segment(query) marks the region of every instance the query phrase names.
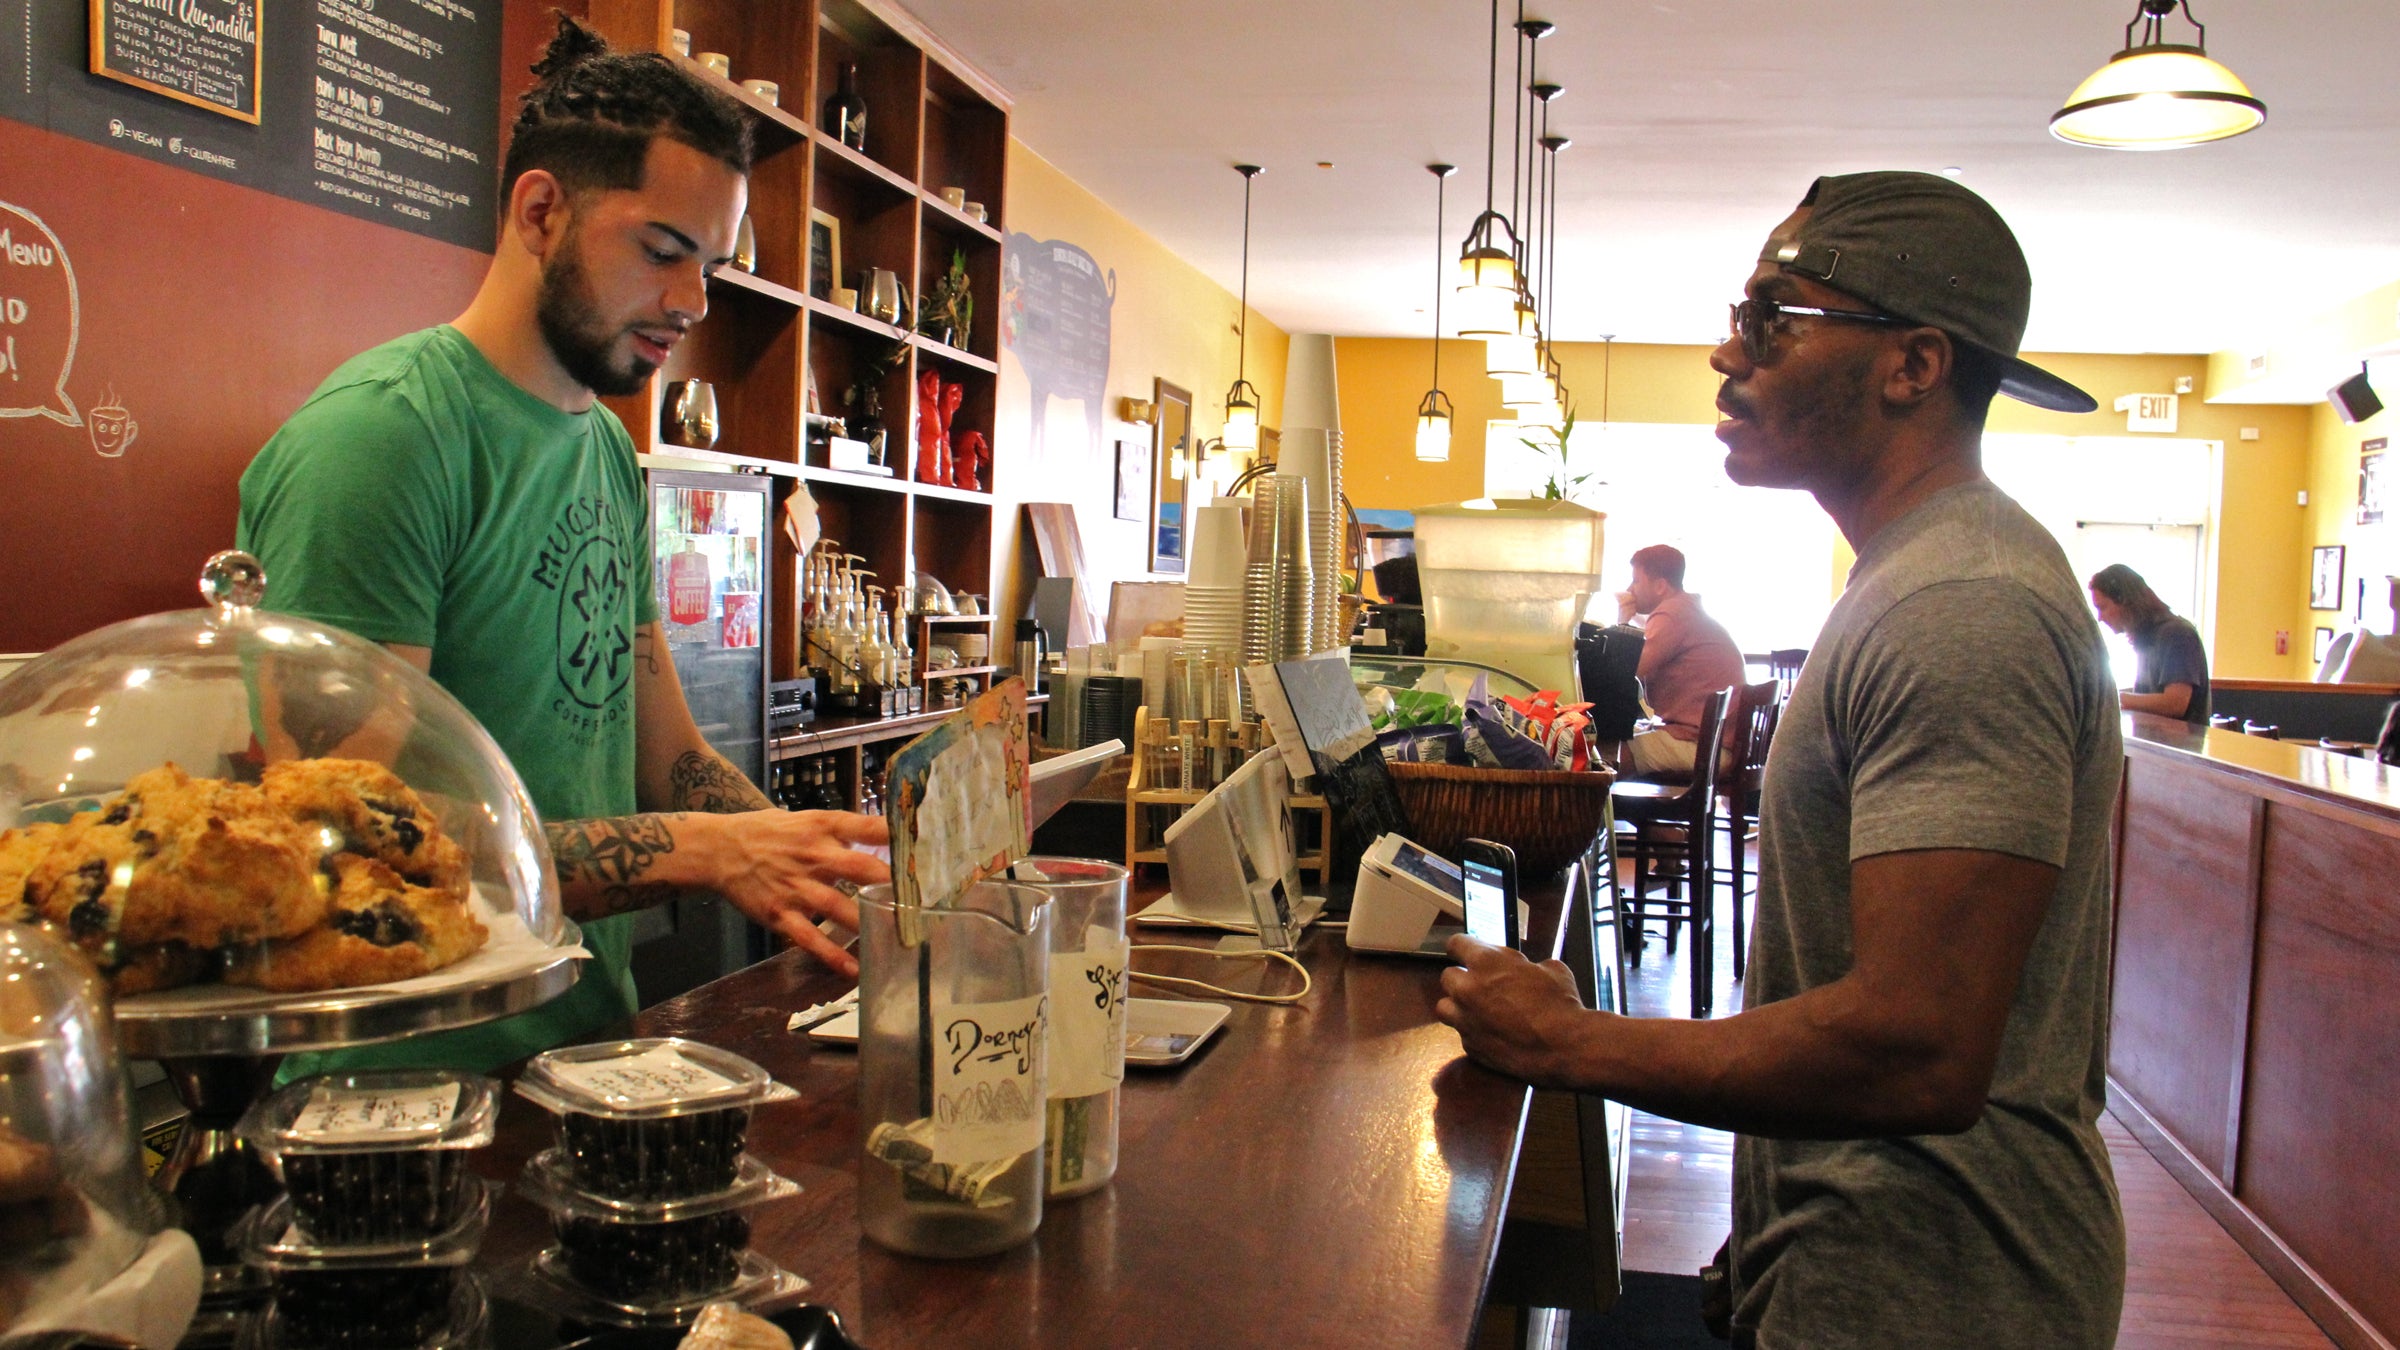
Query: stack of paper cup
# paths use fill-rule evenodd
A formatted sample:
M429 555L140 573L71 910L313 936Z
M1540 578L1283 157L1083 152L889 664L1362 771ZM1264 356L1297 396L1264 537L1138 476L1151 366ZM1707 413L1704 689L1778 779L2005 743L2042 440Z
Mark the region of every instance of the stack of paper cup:
M1329 334L1292 334L1288 348L1280 470L1309 478L1310 538L1316 572L1312 597L1312 652L1343 646L1347 637L1340 624L1340 582L1348 557L1341 525L1344 485L1335 339Z
M1184 640L1187 647L1208 649L1232 655L1242 650L1247 549L1240 501L1228 500L1197 507L1193 514L1189 568L1185 598Z
M1311 653L1313 572L1307 526L1308 483L1301 477L1279 473L1259 480L1252 510L1248 566L1246 570L1243 655L1247 664L1294 659Z
M1340 502L1335 475L1331 433L1316 428L1293 428L1286 431L1278 464L1279 474L1296 476L1306 481L1307 505L1304 527L1315 567L1312 572L1307 650L1310 654L1337 646L1341 547L1339 538Z

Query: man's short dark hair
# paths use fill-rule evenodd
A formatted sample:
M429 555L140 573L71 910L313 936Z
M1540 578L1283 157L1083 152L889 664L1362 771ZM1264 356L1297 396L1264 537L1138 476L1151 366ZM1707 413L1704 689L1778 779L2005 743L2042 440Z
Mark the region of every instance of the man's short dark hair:
M557 33L533 70L537 82L523 97L503 165L500 198L503 211L517 181L527 172L541 169L554 175L571 196L593 191L640 189L650 143L662 134L747 175L754 155L749 117L739 104L658 53L613 51L599 35L562 12Z
M1685 555L1673 546L1660 544L1645 547L1634 552L1628 560L1633 567L1678 590L1683 589L1687 563Z

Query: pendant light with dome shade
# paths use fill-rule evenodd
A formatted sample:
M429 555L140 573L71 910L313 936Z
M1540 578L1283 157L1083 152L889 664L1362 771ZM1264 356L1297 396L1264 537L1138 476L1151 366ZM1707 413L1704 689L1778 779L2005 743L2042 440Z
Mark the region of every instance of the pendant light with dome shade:
M1441 388L1439 376L1442 334L1441 319L1443 282L1444 210L1447 178L1455 172L1455 166L1445 163L1436 163L1425 166L1437 180L1436 277L1433 329L1433 378L1431 387L1418 406L1415 435L1415 457L1422 462L1446 462L1449 457L1454 411L1451 401Z
M1487 164L1486 203L1463 242L1458 267L1458 336L1468 338L1511 337L1515 332L1515 303L1520 281L1516 260L1519 242L1515 228L1507 216L1496 209L1496 167L1497 63L1500 22L1500 0L1491 0L1491 44L1487 98Z
M1244 177L1243 240L1241 275L1241 307L1238 326L1237 379L1228 391L1221 439L1226 450L1254 452L1259 446L1259 394L1246 379L1246 340L1248 320L1247 287L1251 215L1251 183L1263 170L1260 165L1236 164L1234 169Z
M2207 55L2205 27L2190 13L2188 0L2138 0L2137 13L2125 28L2125 46L2106 65L2082 82L2050 121L2052 135L2074 144L2121 150L2157 150L2183 148L2237 136L2264 124L2267 108L2233 72ZM2166 42L2165 20L2178 11L2194 31L2190 44Z

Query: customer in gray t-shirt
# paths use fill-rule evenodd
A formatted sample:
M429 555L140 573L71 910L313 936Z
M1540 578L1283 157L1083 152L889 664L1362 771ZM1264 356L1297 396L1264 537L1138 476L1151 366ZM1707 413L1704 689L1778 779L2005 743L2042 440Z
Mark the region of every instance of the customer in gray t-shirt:
M2114 1344L2125 1281L2121 1216L2096 1118L2104 1103L2109 935L2109 822L2122 768L2116 697L2097 629L2056 542L1981 474L1980 433L1995 391L2059 411L2091 412L2089 395L2015 357L2030 302L2030 278L2011 232L1983 199L1938 175L1875 173L1823 178L1767 242L1713 364L1728 475L1744 485L1808 490L1842 530L1859 559L1782 715L1763 785L1758 923L1742 1013L1720 1020L1627 1019L1580 1008L1565 968L1457 938L1437 1012L1478 1061L1535 1082L1606 1094L1667 1116L1737 1131L1727 1309L1735 1344L1772 1350L1954 1346L2094 1350Z
M1745 1007L1763 1007L1839 981L1851 966L1851 867L1860 859L1923 850L1982 850L2059 868L2057 887L2025 962L1979 1121L1963 1134L1825 1141L1740 1137L1735 1150L1733 1273L1740 1292L1736 1319L1788 1332L1790 1345L1924 1346L1949 1343L1967 1309L2006 1317L1969 1338L1979 1346L2063 1347L2112 1343L2122 1294L2123 1236L2106 1150L2095 1123L2104 1104L2109 924L2108 823L2122 765L2117 709L2100 637L2061 549L2031 517L1988 482L1970 482L1939 492L1866 542L1781 717L1763 790L1758 918L1745 985Z

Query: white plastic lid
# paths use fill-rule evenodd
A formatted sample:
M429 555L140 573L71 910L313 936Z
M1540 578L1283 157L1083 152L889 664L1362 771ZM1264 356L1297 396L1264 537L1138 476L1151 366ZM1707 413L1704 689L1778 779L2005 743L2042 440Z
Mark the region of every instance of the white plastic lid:
M576 1113L614 1119L647 1119L742 1107L794 1094L782 1088L758 1065L734 1053L682 1038L649 1038L552 1050L534 1058L516 1084L516 1092L558 1114Z
M447 1068L327 1074L294 1081L249 1108L238 1127L241 1136L270 1159L291 1155L481 1148L494 1139L500 1097L498 1084L492 1079Z
M472 1191L451 1227L431 1238L329 1246L314 1242L293 1221L289 1196L282 1197L253 1212L236 1233L243 1264L273 1272L459 1266L473 1260L488 1223L493 1183L471 1176L461 1178L460 1185Z
M745 1153L740 1159L733 1186L698 1196L653 1201L623 1200L596 1195L575 1186L563 1151L555 1148L545 1151L528 1163L518 1183L519 1192L556 1215L637 1224L674 1222L740 1209L801 1193L801 1185L773 1171L755 1157Z

